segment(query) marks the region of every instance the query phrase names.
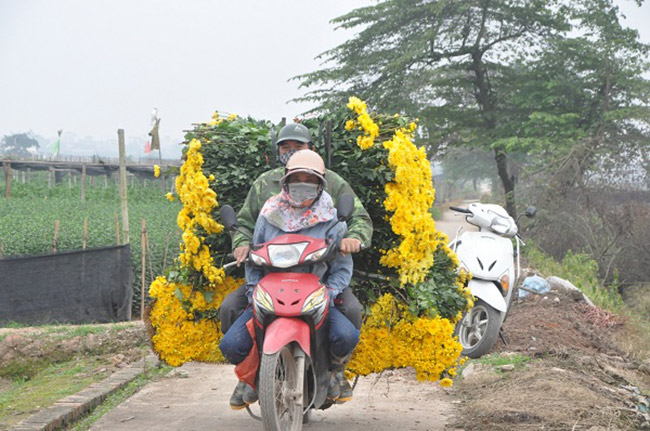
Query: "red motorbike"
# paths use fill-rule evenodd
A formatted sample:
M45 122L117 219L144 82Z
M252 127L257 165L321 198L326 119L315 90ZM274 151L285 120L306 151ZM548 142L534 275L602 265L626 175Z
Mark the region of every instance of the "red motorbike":
M296 234L286 234L252 248L247 264L265 268L268 272L259 282L253 291L252 298L256 347L261 345L259 367L255 383L258 393L263 425L265 431L297 431L302 429L302 424L309 422L311 409L324 409L332 406L332 401L326 398L330 376L330 363L327 315L330 299L326 286L322 284L318 276L309 272L315 264L332 260L336 257L339 245L333 241ZM337 206L338 222L344 222L349 218L353 209L354 201L352 195L342 195ZM228 230L238 229L235 211L228 205L221 208L221 219Z

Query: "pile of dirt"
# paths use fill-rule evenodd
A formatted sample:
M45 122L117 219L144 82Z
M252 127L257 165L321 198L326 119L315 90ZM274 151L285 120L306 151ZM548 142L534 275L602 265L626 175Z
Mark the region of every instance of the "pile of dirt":
M543 295L530 295L523 300L515 302L503 326L505 344L500 339L492 351L522 352L535 357L551 355L560 356L571 354L585 354L590 355L601 353L622 357L626 354L612 341L616 331L620 330L624 322L621 318L589 305L582 299L582 295L576 295L555 290Z
M144 327L141 322L118 324L85 325L81 328L70 325L20 328L0 328L0 377L4 370L25 370L29 373L35 373L40 368L38 364L44 365L66 361L80 355L103 357L107 358L107 362L116 370L142 358L143 347L148 347L148 338Z
M553 290L545 295L532 295L514 304L504 326L505 345L501 340L494 346L492 355L471 362L465 369L456 387L462 399L462 413L456 425L466 430L531 430L535 429L556 430L623 430L650 429L650 399L647 395L650 388L650 362L641 362L632 358L614 342L617 332L625 330L624 320L584 303L580 295Z

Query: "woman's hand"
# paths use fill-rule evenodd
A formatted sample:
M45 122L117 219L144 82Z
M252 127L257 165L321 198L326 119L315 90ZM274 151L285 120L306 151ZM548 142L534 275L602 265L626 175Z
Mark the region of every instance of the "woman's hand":
M355 238L345 238L341 240L340 247L341 254L344 256L351 253L358 253L361 249L361 241Z

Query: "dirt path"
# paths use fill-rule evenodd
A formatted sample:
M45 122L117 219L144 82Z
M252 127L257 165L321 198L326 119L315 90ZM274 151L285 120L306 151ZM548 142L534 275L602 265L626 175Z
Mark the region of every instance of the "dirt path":
M163 431L219 430L258 431L262 429L261 423L254 420L244 411L234 411L229 408L228 401L236 382L232 366L190 363L174 371L171 376L147 386L100 419L91 429L96 431L145 430L153 429ZM304 426L305 430L349 431L392 430L406 431L425 430L430 431L447 429L453 412L450 395L434 383L417 383L413 375L405 369L380 377L372 376L361 379L355 390L355 398L347 404L335 406L325 411L316 411L313 416L313 422ZM255 405L253 410L259 415L259 406Z
M465 222L465 215L464 215L448 210L446 206L441 219L436 221L436 229L444 233L449 237L450 241L454 240L457 231L459 227L463 226L463 232L469 230L475 230L474 227ZM463 207L467 207L468 204L476 201L465 201L457 206Z

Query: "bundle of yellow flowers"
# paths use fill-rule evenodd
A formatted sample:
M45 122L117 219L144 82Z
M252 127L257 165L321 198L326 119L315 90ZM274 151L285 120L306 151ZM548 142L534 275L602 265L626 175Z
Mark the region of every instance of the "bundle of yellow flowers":
M392 368L414 367L418 380L438 380L444 372L451 376L455 375L455 370L462 347L452 336L454 323L438 316L432 318L414 316L403 303L398 302L391 294L384 294L371 308L362 328L360 341L348 366L348 371L354 375L364 375ZM451 385L451 380L447 379L440 385L447 386Z
M384 267L397 269L401 287L414 286L424 282L434 265L434 255L441 249L457 268L458 260L454 252L447 246L448 238L437 232L431 211L435 196L431 173L431 166L424 148L418 148L412 141L417 125L412 121L408 126L395 128L391 138L381 144L387 152L388 165L393 172L393 180L385 184L386 197L383 204L388 214L392 230L398 239L392 248L382 251L380 262ZM455 322L462 316L460 309L454 319L426 315L418 316L411 314L407 304L396 302L392 295L386 294L373 306L362 328L361 339L349 367L354 373L363 375L388 368L412 366L416 369L418 379L438 380L444 371L453 376L462 347L453 335ZM347 106L356 114L356 118L346 121L346 130L353 130L357 125L365 133L357 137L357 144L363 151L372 148L379 133L379 125L375 123L368 112L366 103L355 97L351 97ZM466 287L467 274L459 273L455 281L456 288L466 299L468 309L472 304L471 292ZM442 385L451 385L451 380L443 378Z
M226 295L241 285L242 281L231 277L226 277L217 290L204 292L194 289L189 285L169 281L161 276L152 283L149 291L150 295L155 301L150 312L150 321L155 333L152 338L152 343L161 360L173 366L179 366L188 361L215 362L225 361L218 348L221 337L220 324L215 318L204 318L203 314L216 311Z
M216 313L224 297L242 284L242 280L225 276L224 270L215 266L208 246L204 242L207 235L222 233L223 227L212 218L212 212L218 205L215 192L208 186L213 177L206 177L203 171L203 159L200 140L193 140L189 144L185 160L176 181L176 189L183 206L178 215L177 222L183 233L179 258L180 268L169 273L173 280L169 280L165 277L159 277L150 285L149 294L154 300L149 313L150 322L154 332L151 341L160 358L171 365L176 366L192 360L207 362L223 361L218 345L221 335Z

